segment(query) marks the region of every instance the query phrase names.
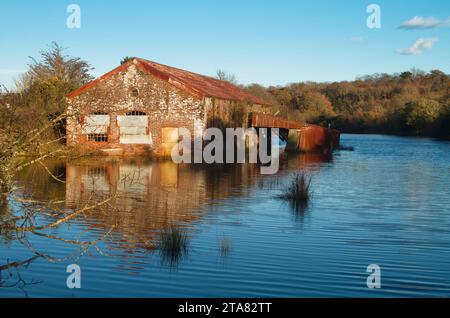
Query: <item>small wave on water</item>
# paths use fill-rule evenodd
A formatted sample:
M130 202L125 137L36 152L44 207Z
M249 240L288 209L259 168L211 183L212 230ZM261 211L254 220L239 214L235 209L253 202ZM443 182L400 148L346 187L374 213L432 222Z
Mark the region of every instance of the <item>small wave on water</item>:
M64 201L63 210L71 211L117 193L117 196L104 208L74 219L60 227L45 231L46 236L27 235L27 245L10 233L2 233L0 240L0 265L23 261L25 265L0 270L0 296L31 297L270 297L392 297L449 296L450 289L450 143L431 140L381 136L343 135L342 142L354 151L337 151L331 159L316 155L291 155L281 163L281 170L276 176L261 176L253 165L231 165L203 166L176 165L169 162L109 161L52 162L47 165L64 178L66 183L58 183L38 168L27 169L19 175L17 181L23 188L22 196L38 200L59 199ZM308 208L300 212L276 198L295 172L307 172L311 177L312 196ZM66 287L66 267L74 262L82 268L82 288L74 291ZM381 289L367 288L367 267L372 263L381 267ZM97 241L89 250L51 237L63 237L69 240ZM0 215L14 215L17 204L13 200L0 211ZM50 257L33 258L35 249ZM44 213L38 217L41 222L52 222Z

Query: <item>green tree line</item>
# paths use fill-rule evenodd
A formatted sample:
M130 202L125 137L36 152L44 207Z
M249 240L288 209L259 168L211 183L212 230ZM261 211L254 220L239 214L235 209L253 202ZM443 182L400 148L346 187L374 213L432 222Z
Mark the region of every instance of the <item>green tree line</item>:
M427 72L414 69L413 70L397 74L377 74L359 78L354 81L347 81L328 83L317 83L311 82L290 84L286 86L270 87L265 87L255 84L245 87L252 93L271 102L288 118L326 126L330 126L347 133L374 133L423 136L428 136L442 138L450 138L450 76L439 70L434 70Z

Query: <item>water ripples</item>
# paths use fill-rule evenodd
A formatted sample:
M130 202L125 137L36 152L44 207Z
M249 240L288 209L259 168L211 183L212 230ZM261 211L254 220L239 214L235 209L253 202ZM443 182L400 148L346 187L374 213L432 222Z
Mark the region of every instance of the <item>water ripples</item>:
M54 230L52 234L93 240L102 236L108 229L115 227L111 235L77 260L83 271L83 289L75 291L65 288L67 261L53 263L40 258L21 271L24 279L42 281L26 288L29 296L92 297L96 296L151 297L278 297L322 297L327 296L350 297L390 297L449 296L450 292L450 159L450 143L421 139L379 136L343 135L343 143L355 147L355 152L337 152L332 161L316 156L290 156L277 176L260 176L254 166L222 166L205 168L156 163L107 163L95 162L68 164L66 185L57 184L36 173L25 173L18 179L31 190L53 188L65 194L68 209L78 208L93 193L103 197L116 190L125 191L109 211L93 214ZM311 205L302 213L297 213L276 197L293 173L300 170L308 172L313 178L313 195ZM185 233L189 248L185 256L172 263L163 262L160 250L160 231L176 225ZM30 250L18 242L0 239L0 260L21 260L30 256ZM60 242L50 242L41 237L30 237L30 243L60 258L75 250ZM382 270L382 289L369 290L366 285L368 264L379 264ZM138 182L128 187L120 182L126 173L137 169ZM0 288L0 296L23 296L23 291ZM45 193L36 193L40 197L45 197Z

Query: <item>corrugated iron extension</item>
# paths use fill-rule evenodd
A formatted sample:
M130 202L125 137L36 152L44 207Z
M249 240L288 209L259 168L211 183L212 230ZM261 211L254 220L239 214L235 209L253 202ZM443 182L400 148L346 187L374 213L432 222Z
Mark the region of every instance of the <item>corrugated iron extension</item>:
M339 147L340 141L340 132L336 130L314 125L307 125L300 129L299 133L298 150L305 152L314 152L331 153L335 149Z
M339 145L339 132L332 129L301 123L276 116L269 115L272 111L269 103L251 94L244 89L224 81L135 57L129 61L91 82L74 91L67 96L69 105L80 112L79 118L68 119L67 132L68 145L102 151L106 154L112 155L153 153L155 156L164 155L169 145L165 131L169 129L176 134L179 127L186 127L193 133L195 129L194 119L202 123L202 129L209 127L211 123L220 127L241 127L246 126L260 128L278 128L284 130L282 135L289 136L289 149L310 152L329 153ZM146 118L127 118L129 112L137 112ZM90 126L86 124L90 118L92 122ZM132 95L135 90L138 95Z
M289 130L289 150L293 151L298 150L304 152L315 152L330 153L335 149L339 147L340 141L340 132L334 129L322 127L317 125L306 124L302 124L295 121L288 120L274 116L257 113L251 113L251 127L281 128Z

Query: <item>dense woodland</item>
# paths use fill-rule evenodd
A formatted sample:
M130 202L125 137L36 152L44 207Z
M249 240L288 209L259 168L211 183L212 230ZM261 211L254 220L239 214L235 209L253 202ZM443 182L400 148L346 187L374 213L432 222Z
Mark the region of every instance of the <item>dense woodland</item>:
M267 88L254 84L247 87L253 94L266 99L278 107L280 113L289 118L332 127L348 133L369 133L440 137L450 139L450 76L438 70L433 70L427 73L422 71L413 69L399 74L377 74L363 77L351 82L317 83L308 82L304 83L296 83L281 87L271 87Z

